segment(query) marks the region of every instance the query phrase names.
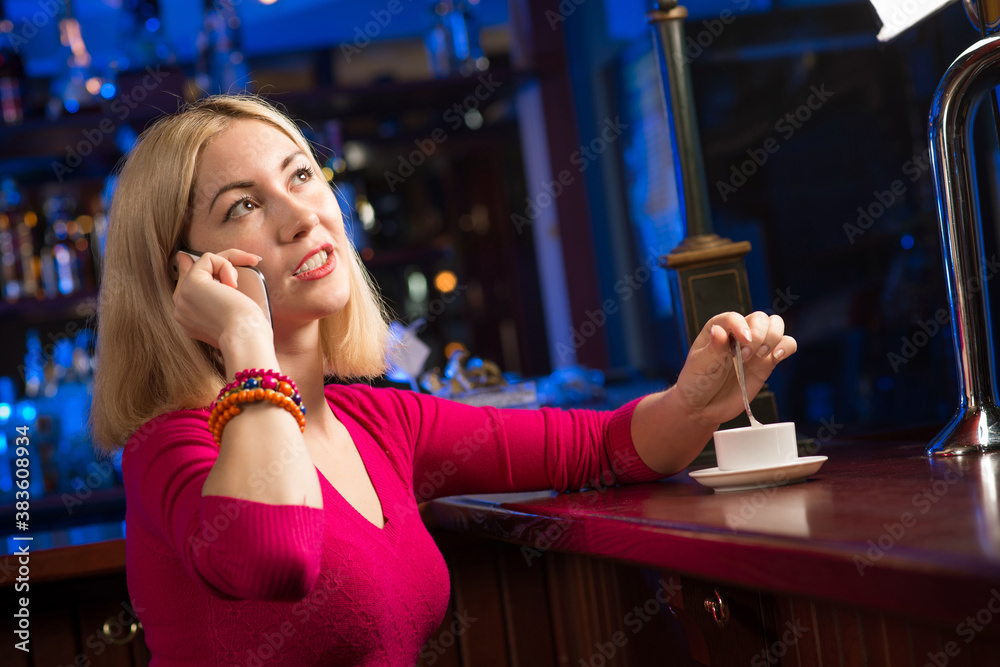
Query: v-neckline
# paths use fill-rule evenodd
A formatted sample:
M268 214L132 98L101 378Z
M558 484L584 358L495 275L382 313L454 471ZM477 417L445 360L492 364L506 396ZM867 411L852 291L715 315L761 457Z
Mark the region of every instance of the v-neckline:
M334 415L344 426L360 456L367 475L378 499L384 523L382 527L378 527L342 496L336 488L326 477L317 466L316 469L320 479L325 483L346 513L366 530L390 538L395 537L398 521L393 509L394 504L388 501L388 489L385 484L381 465L372 459L379 454L374 453L372 445L376 444L369 434L351 419L343 414L329 399L324 397Z

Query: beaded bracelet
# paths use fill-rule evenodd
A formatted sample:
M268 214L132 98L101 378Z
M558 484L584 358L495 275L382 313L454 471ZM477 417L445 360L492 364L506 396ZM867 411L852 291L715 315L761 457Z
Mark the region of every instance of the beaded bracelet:
M293 390L291 396L299 404L298 392L294 383L288 376L269 369L259 369L251 368L236 373L234 381L226 385L220 392L216 400L220 400L228 393L242 386L248 381L257 380L259 384L250 384L243 388L250 388L279 389L282 383L286 383Z
M226 424L235 416L243 411L238 404L266 400L290 412L298 423L301 431L305 428L305 408L301 403L301 397L293 381L285 375L272 370L262 369L247 369L236 374L236 379L225 386L211 406L212 410L208 424L216 442L221 446L221 437Z

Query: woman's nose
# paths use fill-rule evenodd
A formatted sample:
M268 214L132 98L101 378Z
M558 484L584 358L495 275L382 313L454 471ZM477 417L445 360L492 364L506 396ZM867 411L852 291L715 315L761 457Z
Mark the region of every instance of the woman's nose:
M313 206L289 196L279 212L281 219L280 237L282 241L289 242L308 233L320 223L318 213Z

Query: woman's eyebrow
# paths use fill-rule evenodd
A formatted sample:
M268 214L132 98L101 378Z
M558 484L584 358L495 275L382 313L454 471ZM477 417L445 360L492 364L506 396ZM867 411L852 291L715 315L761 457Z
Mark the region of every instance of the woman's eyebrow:
M226 192L235 189L251 188L255 185L255 181L249 180L244 180L230 183L221 187L214 196L210 205L209 212L210 213L219 197ZM284 171L288 166L296 157L305 155L300 151L296 151L284 158L281 164L279 171Z
M241 181L230 183L221 187L214 196L209 209L210 214L216 202L221 195L230 190L237 189L250 188L254 186L255 182L251 180L247 180L245 181Z
M300 156L304 156L304 153L300 151L296 151L289 155L283 160L281 164L280 171L284 171L288 166L296 157Z

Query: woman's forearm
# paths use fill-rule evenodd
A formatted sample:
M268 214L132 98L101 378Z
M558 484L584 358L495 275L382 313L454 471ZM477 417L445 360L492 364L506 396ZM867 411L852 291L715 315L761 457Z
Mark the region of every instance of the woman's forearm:
M279 505L300 505L323 508L321 489L314 465L296 421L289 412L266 401L242 404L242 413L228 422L223 432L220 454L203 486L202 495L217 495L243 498L258 502ZM219 340L226 366L227 377L232 378L236 371L248 368L278 369L278 365L272 343L267 336L224 337Z
M703 449L719 425L704 422L684 404L675 386L667 390L644 397L636 407L631 420L631 434L636 451L647 466L663 475L671 475L685 468Z

